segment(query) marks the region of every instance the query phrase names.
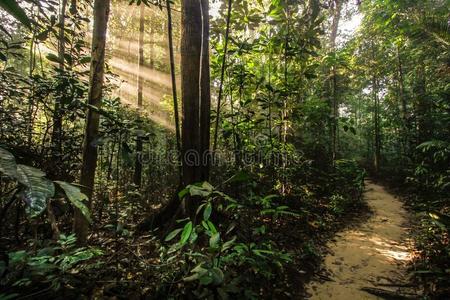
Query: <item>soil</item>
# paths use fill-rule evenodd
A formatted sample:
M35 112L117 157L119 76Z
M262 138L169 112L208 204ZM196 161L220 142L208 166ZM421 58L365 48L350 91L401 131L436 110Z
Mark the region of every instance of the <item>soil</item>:
M360 223L354 228L349 228L338 234L335 239L328 243L329 253L324 260L324 268L308 286L307 291L310 299L355 299L414 299L418 293L409 283L407 267L413 256L413 248L408 236L409 213L404 209L401 201L388 192L381 186L367 180L364 198L372 213L364 222Z

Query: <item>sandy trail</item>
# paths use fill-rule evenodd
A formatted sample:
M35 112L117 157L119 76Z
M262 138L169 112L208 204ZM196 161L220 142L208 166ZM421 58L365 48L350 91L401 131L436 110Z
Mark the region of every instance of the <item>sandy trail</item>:
M406 239L408 213L402 208L402 203L382 187L367 180L364 196L372 212L371 217L363 216L368 219L355 228L348 229L338 234L335 240L328 245L331 251L324 261L324 266L330 281L314 281L307 287L312 299L340 299L345 300L372 299L383 299L365 291L369 290L386 291L399 295L411 292L401 287L407 280L406 265L411 258L410 244Z

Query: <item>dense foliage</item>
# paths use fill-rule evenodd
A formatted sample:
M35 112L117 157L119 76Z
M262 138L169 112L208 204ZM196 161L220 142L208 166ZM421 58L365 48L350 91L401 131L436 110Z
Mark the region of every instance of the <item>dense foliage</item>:
M375 0L359 1L330 0L192 1L116 1L98 0L94 3L71 0L5 0L0 3L0 235L0 299L76 297L80 293L88 297L149 298L204 298L211 299L304 297L303 285L321 262L322 246L331 233L365 210L362 198L366 173L398 190L417 215L413 232L417 254L411 268L415 280L424 287L426 297L443 297L450 292L449 198L450 186L449 58L448 3L438 0L414 1ZM186 16L190 9L205 12L210 4L210 18L200 18L198 32L187 31ZM189 142L199 149L207 148L208 159L196 169L188 164ZM188 91L198 91L199 106L189 113ZM360 21L361 25L347 36L338 23ZM183 59L189 50L200 53L191 59L191 66ZM178 78L181 82L181 107L177 107ZM193 114L200 129L187 128ZM102 38L106 38L105 52L100 51ZM199 81L186 89L187 79ZM182 72L194 66L190 78ZM199 41L199 48L185 46ZM92 187L85 179L92 175ZM186 142L187 133L194 140Z

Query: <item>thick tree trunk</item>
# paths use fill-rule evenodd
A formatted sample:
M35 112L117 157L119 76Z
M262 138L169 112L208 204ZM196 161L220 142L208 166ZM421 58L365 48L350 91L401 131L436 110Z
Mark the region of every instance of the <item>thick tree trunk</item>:
M92 48L91 52L92 56L90 71L90 84L88 98L88 103L96 108L100 108L101 104L103 84L104 80L105 56L105 49L107 28L110 6L110 0L95 0L94 5L94 24L92 38ZM95 174L97 163L97 148L94 142L98 136L99 124L99 115L94 109L88 109L86 123L82 160L82 165L80 183L83 187L82 189L89 199L89 206L91 208L94 185ZM74 230L80 244L85 244L88 232L88 223L80 211L76 208L74 219Z
M182 154L183 176L183 185L191 184L199 181L203 179L207 176L209 163L202 163L205 149L209 149L209 116L210 112L209 73L209 57L208 44L203 43L208 40L208 5L206 0L182 0L182 27L181 50L181 78L183 118L182 123ZM184 213L191 216L195 216L196 205L194 199L186 199L184 207ZM202 20L202 12L205 17Z
M145 8L145 4L141 2L140 7L139 37L138 46L139 47L138 54L138 67L137 94L138 106L139 114L141 114L143 103L143 75L142 77L144 62L144 44ZM142 174L142 167L141 156L143 148L143 144L142 137L138 134L136 138L136 154L134 176L134 184L139 187L141 186Z

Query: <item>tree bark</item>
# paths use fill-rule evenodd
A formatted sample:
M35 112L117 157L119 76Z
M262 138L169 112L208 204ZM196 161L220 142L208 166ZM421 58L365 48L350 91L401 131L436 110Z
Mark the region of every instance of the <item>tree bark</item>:
M375 75L374 75L372 80L372 84L374 101L374 120L375 142L374 165L374 169L376 173L377 174L378 174L380 166L381 152L381 137L379 119L379 108L378 85L378 81Z
M104 80L105 58L105 49L107 28L110 6L110 0L95 0L94 5L94 22L92 38L91 60L90 73L90 82L88 96L88 103L97 108L101 108L102 92ZM94 142L98 136L99 126L99 115L94 109L88 109L86 120L85 135L83 147L81 176L80 183L82 186L82 190L89 198L88 203L89 209L92 205L92 200L94 185L95 174L97 163L97 148ZM73 227L77 237L79 244L85 244L87 239L88 229L88 223L79 209L75 209L74 223Z
M53 122L53 128L51 140L52 150L52 159L55 161L59 161L59 157L62 151L61 139L62 131L62 123L61 100L63 97L64 91L61 91L60 95L56 95L54 107ZM65 49L65 13L67 4L67 0L61 0L61 5L59 15L59 27L58 46L58 50L59 68L62 73L65 67L64 59Z
M166 0L166 4L168 19L168 35L169 51L170 63L171 75L172 91L174 111L174 117L176 138L177 156L179 157L181 153L181 141L180 124L179 117L178 102L176 80L176 75L175 62L173 42L173 38L172 19L170 1ZM181 161L179 161L180 165L179 173L180 177L180 185L182 181L182 174Z
M338 90L337 81L336 67L334 65L331 67L332 93L332 98L331 109L333 117L331 124L331 131L332 153L332 158L333 166L337 156L338 132L338 118L339 116L338 105L337 88ZM331 28L330 40L329 40L331 51L335 54L336 46L336 41L340 18L341 18L342 2L341 0L333 0L333 18Z
M226 59L228 47L229 34L230 28L231 12L232 4L232 0L228 0L228 7L226 24L226 28L224 44L224 51L222 59L221 74L220 81L218 98L217 103L216 115L214 135L213 151L214 153L217 147L218 134L218 130L220 118L221 100L222 100L223 90L224 76L226 68Z
M415 92L417 100L417 126L418 130L417 143L418 145L426 141L430 138L431 134L431 126L429 114L430 109L430 105L426 93L426 80L425 67L423 62L419 63L416 71L416 75Z
M210 159L210 129L211 125L210 116L211 106L210 77L209 54L209 0L200 0L202 7L202 23L203 21L201 64L200 86L201 91L200 100L200 152L201 156L200 177L200 181L209 181L209 172L211 160Z
M210 113L209 60L208 42L208 5L205 0L182 0L182 17L181 21L182 25L181 46L181 68L182 108L183 112L182 127L182 154L183 176L183 185L191 184L199 181L207 175L209 163L202 163L205 149L209 149L209 117ZM186 199L184 206L184 213L193 217L196 209L195 201L192 199ZM205 17L202 19L202 10Z

